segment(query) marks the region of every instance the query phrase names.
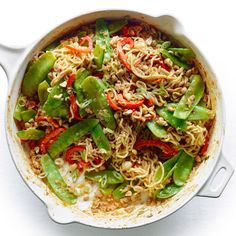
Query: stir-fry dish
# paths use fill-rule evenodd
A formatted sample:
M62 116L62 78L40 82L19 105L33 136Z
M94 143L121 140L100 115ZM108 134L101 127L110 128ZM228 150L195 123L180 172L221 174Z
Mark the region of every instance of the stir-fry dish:
M28 159L33 171L64 204L73 204L91 200L91 212L108 212L145 202L152 204L158 203L177 194L191 177L194 168L206 158L210 133L215 116L215 109L204 78L200 73L194 52L190 49L178 44L172 39L157 29L141 21L125 19L117 20L98 19L95 23L82 26L77 30L55 41L42 51L38 51L31 60L26 70L14 113L14 119L19 130L16 134L28 152Z

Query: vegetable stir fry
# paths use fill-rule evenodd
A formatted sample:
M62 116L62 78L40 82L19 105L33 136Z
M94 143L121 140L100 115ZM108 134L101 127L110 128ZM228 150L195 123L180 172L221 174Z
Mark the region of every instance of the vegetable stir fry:
M215 112L212 100L204 78L198 69L194 52L189 48L179 45L157 29L143 22L125 19L111 21L99 18L94 24L82 26L76 31L54 42L43 50L36 53L26 70L13 116L19 129L16 134L20 140L29 150L29 162L34 173L45 182L59 199L65 204L74 204L78 201L92 200L91 209L93 213L102 211L108 212L138 204L146 195L146 203L162 201L175 195L181 190L198 164L206 158L211 129L215 118Z

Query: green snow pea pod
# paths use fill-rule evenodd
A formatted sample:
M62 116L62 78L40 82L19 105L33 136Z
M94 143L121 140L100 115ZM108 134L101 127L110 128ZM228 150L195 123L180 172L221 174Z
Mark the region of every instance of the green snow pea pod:
M44 172L48 183L51 188L58 198L59 198L64 202L68 204L75 204L77 200L77 197L72 193L68 191L68 187L65 182L60 173L57 166L56 166L54 162L48 154L46 154L42 156L40 160L42 166L43 172Z
M21 117L24 122L26 122L35 117L37 113L36 111L32 109L29 109L21 112Z
M173 176L174 183L178 186L183 186L187 180L191 172L193 167L194 161L193 157L192 157L185 152L183 151L181 155L178 160L176 167L174 171Z
M45 133L44 131L33 128L28 128L30 129L24 130L19 131L16 133L19 138L23 140L38 140L42 138L43 136L44 138Z
M156 112L168 123L173 127L182 131L184 131L188 128L187 127L186 121L178 118L174 117L173 112L168 110L168 106L172 106L172 104L168 104L167 106L161 107L156 107ZM174 103L173 106L175 105Z
M173 55L169 53L166 49L162 48L160 52L161 52L161 53L165 58L169 58L172 62L180 67L183 67L185 69L190 69L191 67L190 65L185 62L180 60L180 59Z
M182 56L186 59L189 60L187 59L191 59L195 58L195 54L194 53L191 49L185 48L168 48L168 51L173 51L171 52L177 53Z
M91 99L90 107L92 109L96 116L104 126L109 128L110 129L114 130L116 126L116 124L111 108L110 108L105 96L104 92L104 88L102 86L102 81L97 78L92 76L88 76L83 82L81 85L82 88L86 99Z
M162 183L164 183L172 174L175 166L177 162L183 151L182 150L178 152L179 153L169 159L163 163L164 173L163 179ZM162 174L162 170L158 165L158 168L157 168L154 180L157 181L161 178Z
M124 179L122 175L118 172L114 170L105 170L103 171L98 172L94 171L85 173L85 176L86 178L94 181L100 183L100 187L103 188L108 187L106 186L116 184L123 183L124 181Z
M110 156L111 152L111 147L109 141L103 131L102 127L99 123L92 129L91 133L91 137L92 135L93 140L98 148L101 149L105 150L108 157Z
M188 117L187 120L191 121L198 120L209 120L212 113L210 110L202 106L196 105L193 110Z
M60 134L57 140L49 147L48 152L52 158L56 157L57 155L63 151L69 146L75 142L76 142L82 137L85 135L86 135L97 125L99 121L96 119L91 118L77 123L66 130Z
M115 20L109 23L108 26L110 35L115 33L121 30L124 26L128 24L128 22L127 18L126 18L119 20Z
M24 104L21 100L20 98L19 98L16 104L13 115L14 119L19 120L17 121L21 121L22 120L21 113L21 112L25 110L25 108Z
M37 92L38 89L38 85L44 80L45 80L48 74L52 68L56 60L56 58L52 52L48 51L39 57L38 60L31 65L28 70L24 76L22 84L22 93L30 97L34 96Z
M116 188L112 193L113 198L116 200L118 200L124 197L125 197L125 193L122 191L128 186L128 182L125 182L123 183Z
M105 49L103 48L98 44L96 44L93 52L94 54L94 62L97 66L97 69L101 69L103 64L105 52Z
M65 101L66 93L63 89L63 88L58 85L55 85L52 89L50 93L48 95L47 99L44 104L43 106L43 110L47 113L46 114L52 117L60 117L64 118L68 116L68 110L69 110L67 102Z
M110 194L114 191L115 188L116 190L117 185L110 185L105 188L100 188L100 191L106 196Z
M156 198L159 199L164 199L169 198L177 194L182 188L183 187L178 186L173 183L169 185L168 185L164 188L160 190L159 189L156 193Z
M47 81L45 80L39 84L38 89L38 97L41 105L43 105L47 99L49 93L48 93L47 89L50 87Z
M155 136L158 138L162 138L166 137L167 133L167 132L164 127L158 124L155 120L150 120L152 121L148 121L146 124L149 129L153 134Z
M204 94L205 86L204 82L201 76L199 75L192 75L191 78L191 82L189 87L186 92L178 103L174 112L174 117L181 119L187 119L190 114L194 108L199 102Z

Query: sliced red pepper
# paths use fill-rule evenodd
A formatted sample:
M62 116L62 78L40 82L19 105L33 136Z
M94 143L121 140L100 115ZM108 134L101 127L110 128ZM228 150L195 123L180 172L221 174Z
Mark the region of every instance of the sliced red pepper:
M122 94L119 94L118 97L118 101L117 101L120 106L126 109L136 109L141 106L143 105L144 101L144 99L139 100L134 102L135 101L129 101L125 100Z
M170 72L170 68L162 61L160 60L155 60L156 63L164 69L169 72Z
M77 164L77 167L80 172L84 172L82 171L86 168L85 167L90 165L90 163L88 162L83 161L85 160L79 160Z
M71 109L73 113L75 119L80 119L79 113L78 113L79 111L78 106L76 102L76 97L72 92L69 97L70 102L71 106Z
M66 130L64 127L60 127L60 128L55 129L45 136L42 140L40 144L40 149L43 155L44 154L47 152L48 144L48 143L53 140L55 141L54 139L59 136L60 133Z
M73 164L78 162L78 160L73 160L72 158L72 154L75 152L77 152L85 150L85 147L83 146L72 146L74 147L69 147L66 152L64 160L68 162L69 164Z
M116 111L121 109L112 99L113 93L112 92L108 92L107 95L107 100L109 104L109 105L113 110L117 110Z
M145 99L145 103L144 101L145 105L147 105L149 107L154 105L154 100L151 96L149 99Z
M75 74L71 74L68 79L67 82L67 88L72 88L73 83L76 77L76 75Z
M161 149L165 155L166 157L170 157L175 155L179 152L176 150L169 144L159 140L140 140L136 142L134 146L134 149L138 150L144 147L157 147Z
M117 42L117 48L118 56L123 64L127 69L129 71L131 71L131 66L128 64L126 55L124 54L123 47L124 45L129 44L132 49L134 46L134 41L130 38L125 38Z
M90 50L90 53L92 51L93 47L93 41L90 36L83 36L85 37L81 37L80 41L79 45L80 44L81 47L87 40L88 44L88 50Z
M31 140L31 142L30 140L28 144L30 149L34 149L38 144L38 141L34 140Z
M205 139L204 143L200 150L199 154L202 156L205 155L209 145L209 136L207 135Z
M102 161L100 157L94 157L92 161L93 161L94 164L99 165L101 162Z
M60 125L56 122L58 121L55 121L52 117L46 116L39 116L35 118L35 121L38 122L45 121L49 123L50 124L51 124L56 128L60 127L58 126Z
M130 36L134 37L138 35L142 30L143 29L142 26L138 25L134 25L132 26L124 26L121 30L122 34L126 37L132 37Z

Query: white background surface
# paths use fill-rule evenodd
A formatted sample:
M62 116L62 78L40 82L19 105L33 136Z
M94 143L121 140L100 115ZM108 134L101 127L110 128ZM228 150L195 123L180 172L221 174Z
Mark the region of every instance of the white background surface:
M112 8L126 8L141 11L155 15L162 13L174 14L182 21L185 28L197 44L207 56L214 69L221 83L225 100L227 115L226 133L223 148L223 153L231 164L236 168L236 78L235 74L236 56L235 44L236 40L236 13L233 1L180 1L169 1L165 0L157 1L151 1L145 0L141 2L129 0L116 2L108 1L72 1L68 0L62 1L25 1L0 0L0 42L9 45L28 45L54 26L72 17L89 10ZM12 162L6 143L4 127L4 110L7 87L7 81L4 72L0 68L0 198L0 235L9 236L9 235L26 236L32 235L36 236L89 235L115 235L140 235L177 236L181 235L202 236L235 235L236 189L236 173L232 178L221 197L217 199L201 198L197 197L176 213L161 221L153 224L135 229L116 231L97 229L77 224L60 225L51 221L44 206L33 194L22 181Z

